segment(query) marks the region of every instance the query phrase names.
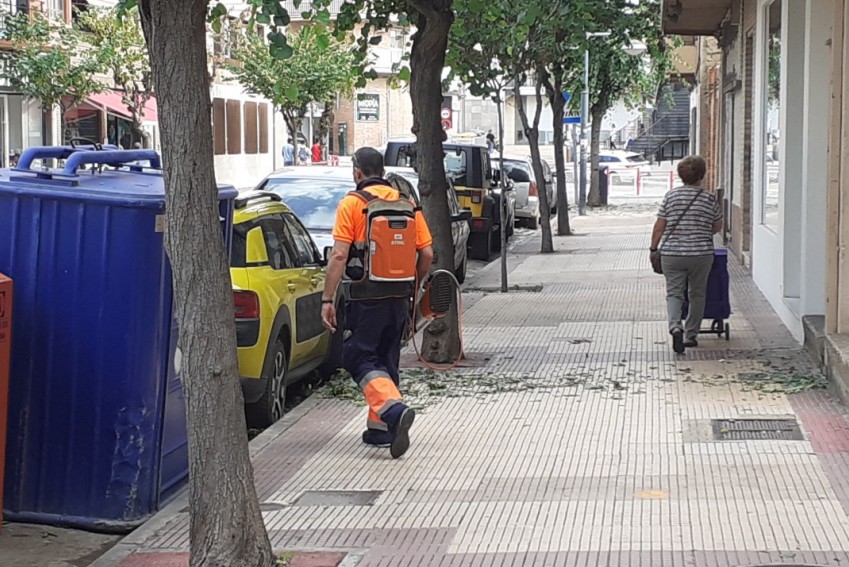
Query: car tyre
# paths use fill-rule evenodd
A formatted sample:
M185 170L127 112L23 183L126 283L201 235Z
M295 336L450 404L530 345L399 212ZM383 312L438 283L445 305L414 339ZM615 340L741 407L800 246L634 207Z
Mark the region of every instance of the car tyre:
M527 227L532 230L537 230L539 227L539 218L537 217L532 217L528 219L527 220Z
M272 346L272 351L267 359L266 366L263 370L262 378L265 382L265 388L262 396L257 402L246 405L246 417L249 428L262 429L269 427L282 417L285 411L286 395L286 378L288 371L288 359L285 346L279 338Z

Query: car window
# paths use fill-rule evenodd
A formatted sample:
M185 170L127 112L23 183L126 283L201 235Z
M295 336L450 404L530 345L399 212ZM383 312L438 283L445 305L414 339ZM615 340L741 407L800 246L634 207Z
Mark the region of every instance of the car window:
M242 224L235 224L233 227L233 236L232 240L230 266L238 268L242 268L246 267L246 225Z
M544 173L544 177L547 183L552 181L552 171L549 165L546 161L543 160L542 163Z
M599 162L602 163L608 163L613 161L613 158L609 156L607 156L601 155L599 158Z
M415 205L420 206L419 198L413 184L406 178L398 174L390 174L387 178L387 180L392 187L399 191L400 194L408 199L412 200Z
M446 174L450 176L457 185L465 186L467 170L466 153L462 151L459 155L454 151L446 151L444 154L444 165Z
M292 237L286 227L284 220L281 215L277 214L265 216L259 219L257 223L262 229L267 250L270 265L272 269L278 270L291 269L297 266L297 252L292 241Z
M635 163L643 162L644 160L642 156L637 154L638 155L629 156L627 157L627 161Z
M336 212L339 202L350 192L356 189L353 180L312 178L308 177L270 178L259 188L272 191L281 196L283 200L300 220L307 229L331 230L335 222Z
M318 264L318 253L314 243L304 227L293 214L289 213L284 215L286 228L291 236L297 256L297 267L312 266Z

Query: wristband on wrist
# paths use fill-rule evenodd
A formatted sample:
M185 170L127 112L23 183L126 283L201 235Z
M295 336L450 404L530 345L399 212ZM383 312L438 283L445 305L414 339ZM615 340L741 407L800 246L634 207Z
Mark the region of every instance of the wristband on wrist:
M657 252L658 250L658 249L654 247L651 247L649 248L650 252Z
M324 304L333 304L334 302L334 300L330 299L325 299L323 297L321 303Z

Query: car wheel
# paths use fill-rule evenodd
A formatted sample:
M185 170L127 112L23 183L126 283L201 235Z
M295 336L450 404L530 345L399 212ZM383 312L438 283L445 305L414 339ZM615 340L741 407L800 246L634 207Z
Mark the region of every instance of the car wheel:
M464 258L460 266L456 268L455 272L455 276L459 284L463 284L465 282L467 273L467 267L468 259Z
M282 341L278 339L274 344L261 379L265 381L265 389L261 398L255 403L246 405L246 417L249 428L263 429L271 426L283 416L285 410L286 394L286 376L288 369L288 362L285 347Z
M533 230L537 230L539 226L539 221L538 217L532 217L528 219L527 220L527 225L529 229Z

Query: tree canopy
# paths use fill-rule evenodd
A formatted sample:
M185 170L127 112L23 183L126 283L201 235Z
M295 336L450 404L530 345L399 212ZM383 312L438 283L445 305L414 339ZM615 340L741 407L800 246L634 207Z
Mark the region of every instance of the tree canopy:
M4 68L0 77L8 81L10 86L28 98L41 100L43 108L48 109L59 106L62 117L71 108L91 95L102 91L106 88L95 76L101 69L100 62L91 50L81 49L82 45L79 36L66 26L52 22L41 12L21 13L5 19L7 39L15 45L15 50L5 55L10 61Z

